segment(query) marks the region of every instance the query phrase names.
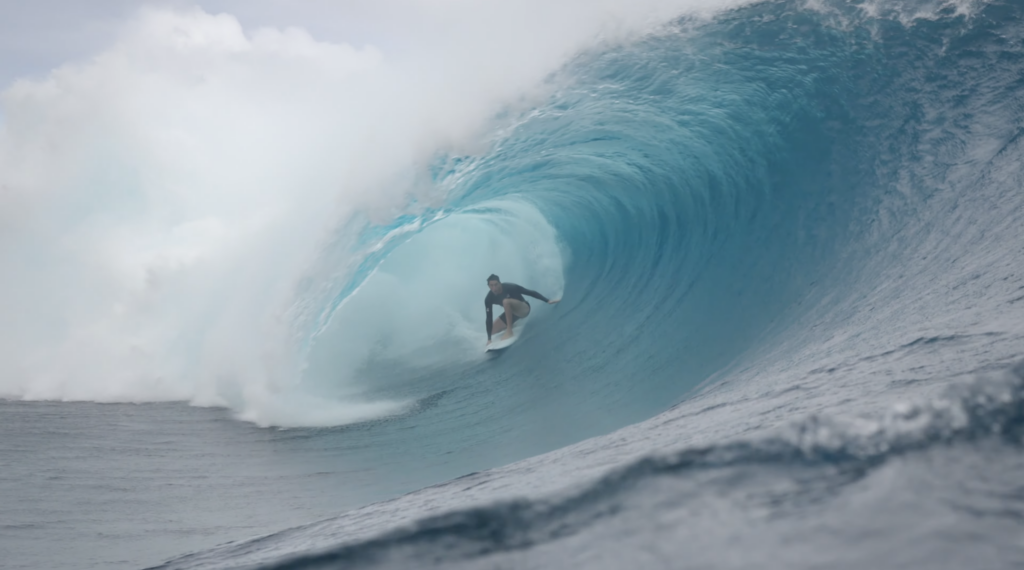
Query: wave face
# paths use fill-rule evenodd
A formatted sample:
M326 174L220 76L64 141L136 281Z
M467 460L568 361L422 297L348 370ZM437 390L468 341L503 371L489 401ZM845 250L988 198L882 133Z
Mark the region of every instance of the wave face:
M519 567L622 566L669 567L683 558L717 567L748 567L754 560L787 560L787 567L898 565L963 567L972 554L981 567L1008 567L1022 555L1009 538L1022 513L1019 484L998 475L958 489L988 463L1012 471L1020 466L1020 370L1008 371L1024 350L1024 173L1021 163L1024 116L1024 11L1018 3L857 5L785 2L758 3L705 20L684 18L638 40L584 53L550 80L550 98L495 130L493 151L481 156L441 157L435 162L431 181L446 192L445 205L386 226L363 226L366 263L331 292L328 313L308 341L305 385L311 393L329 394L340 339L371 338L360 354L361 398L414 402L405 415L380 424L375 438L429 454L457 448L448 466L496 465L633 424L606 436L357 511L335 520L170 562L167 567L232 567L263 562L274 568L395 567ZM484 277L492 272L565 301L532 317L515 349L489 362L465 355L483 340L460 327L481 327ZM400 307L393 325L367 325L358 311L375 306ZM967 396L948 396L947 386L980 376ZM437 341L420 345L399 334L407 325ZM918 402L917 407L892 409L893 400ZM1000 516L992 510L995 496L1006 498ZM787 554L783 545L798 539L803 546ZM968 529L984 520L984 539ZM621 553L607 550L625 535ZM740 542L750 549L726 556ZM453 513L426 519L439 508Z
M329 320L309 342L305 389L320 395L336 395L341 368L359 379L358 397L412 402L473 384L480 392L448 398L441 408L484 410L463 427L498 426L504 442L544 440L554 446L630 424L664 410L701 383L745 363L764 366L816 342L826 351L867 351L909 334L931 339L954 333L929 324L959 311L986 312L959 295L951 307L935 291L956 288L969 276L1008 272L1011 264L990 262L1018 256L1013 208L964 207L964 199L995 205L1013 195L1016 100L1014 68L1000 62L981 70L963 53L944 47L956 34L977 34L978 18L951 14L904 24L849 8L809 11L775 3L745 9L708 23L684 20L629 45L584 54L552 80L548 103L512 120L494 136L494 150L485 156L440 158L434 164L433 183L449 196L441 208L362 230L374 250L329 304ZM539 306L512 356L482 363L479 356L484 278L492 272L565 301L555 309ZM999 294L1009 301L1016 294L1010 278Z
M564 443L645 419L675 403L681 396L803 314L799 305L842 286L847 272L871 257L853 246L871 226L855 219L859 210L873 207L882 192L870 158L875 134L850 135L860 120L839 93L878 87L856 85L853 78L880 64L851 55L862 47L824 28L818 41L840 43L811 54L776 53L771 60L755 48L726 47L749 32L741 27L679 25L624 47L583 55L551 83L554 92L547 104L509 122L487 156L441 158L434 165L433 182L449 195L444 209L364 232L388 235L385 255L375 254L333 302L332 322L311 343L306 386L328 390L344 363L360 362L364 376L394 388L395 369L367 372L377 359L424 365L397 347L417 347L414 338L445 339L430 346L433 355L445 341L452 342L436 392L471 382L488 382L509 395L484 402L463 401L458 407L488 408L485 424L506 422L509 440L534 440L539 434L522 433L540 425L548 441ZM480 365L479 357L461 368L451 362L480 344L482 283L491 272L565 300L555 311L538 310L512 356ZM355 356L343 347L357 346L356 336L372 343ZM404 227L411 228L398 240L391 235ZM424 381L418 369L415 381L422 391ZM381 314L403 316L388 322ZM896 78L877 78L882 86Z

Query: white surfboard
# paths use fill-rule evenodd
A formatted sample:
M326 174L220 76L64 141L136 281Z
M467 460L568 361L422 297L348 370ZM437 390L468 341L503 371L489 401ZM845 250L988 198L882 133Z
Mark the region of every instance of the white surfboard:
M501 351L509 347L519 339L520 335L518 334L506 340L493 340L486 348L486 352L496 352ZM517 331L518 333L522 331Z
M504 330L492 336L492 342L486 348L486 352L499 352L506 349L516 342L522 336L525 325L525 318L515 320L513 329L514 335L510 338L505 340L501 340L501 336L506 332Z

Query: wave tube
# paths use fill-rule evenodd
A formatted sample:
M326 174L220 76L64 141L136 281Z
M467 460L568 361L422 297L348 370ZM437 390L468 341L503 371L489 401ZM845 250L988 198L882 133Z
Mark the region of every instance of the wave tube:
M333 310L329 320L311 341L301 386L304 392L329 400L358 398L371 385L373 393L380 393L382 385L394 386L402 380L414 382L428 369L444 375L445 370L483 362L483 300L489 273L511 276L558 299L563 288L563 257L554 230L533 206L513 200L494 200L484 206L466 208L434 219L392 249ZM541 326L550 309L535 300L526 334ZM308 409L289 417L301 417L303 425L309 425Z
M417 426L416 440L456 441L472 465L520 457L637 421L664 410L798 316L794 309L834 267L829 263L851 237L850 218L862 196L855 191L856 169L841 162L851 151L833 132L851 120L841 107L821 96L840 80L835 69L840 53L809 68L802 62L765 62L720 48L722 37L689 32L685 23L626 46L585 54L551 81L552 96L545 105L510 122L485 156L445 156L434 162L431 184L447 192L442 208L361 230L365 262L336 287L327 315L308 340L302 390L319 398L394 403L399 423ZM516 348L500 359L483 360L483 280L492 272L553 297L565 295L560 306L538 308ZM291 410L288 422L317 424L316 414Z
M922 24L903 32L891 20L873 20L850 8L836 13L863 26L850 31L826 21L839 15L794 9L785 3L758 5L708 23L684 19L641 40L584 54L551 80L551 99L498 131L492 152L479 156L452 156L436 161L431 183L447 190L444 225L465 211L483 212L495 200L528 204L543 216L564 252L564 301L516 347L515 356L484 364L469 362L422 374L416 389L375 376L368 382L414 399L442 393L440 415L483 409L466 427L484 428L504 445L535 451L638 421L674 405L691 389L759 357L791 351L837 332L850 323L885 317L883 312L852 313L881 276L922 254L936 256L932 222L947 202L926 184L937 164L907 161L920 154L942 156L944 140L927 134L933 126L916 118L907 94L926 92L925 100L943 100L943 82L916 84L913 70L933 68L936 55L927 48L948 32ZM452 336L469 346L482 289L468 288L447 303L466 328ZM451 272L422 265L405 280L440 283ZM935 271L943 263L937 261L907 283L908 291L947 276ZM962 134L983 149L1006 137L1003 130ZM892 243L916 232L921 240L893 249ZM470 282L479 283L490 265L480 261ZM337 348L319 338L313 353L326 354ZM530 277L499 272L505 279L531 286ZM1001 74L977 82L994 87L1010 77ZM458 390L479 392L480 400L454 398ZM381 281L360 294L379 287L384 297L396 294ZM882 44L872 35L890 33L899 39ZM401 255L407 244L398 244L391 255ZM478 234L467 230L462 237L471 242ZM760 18L753 34L750 13Z

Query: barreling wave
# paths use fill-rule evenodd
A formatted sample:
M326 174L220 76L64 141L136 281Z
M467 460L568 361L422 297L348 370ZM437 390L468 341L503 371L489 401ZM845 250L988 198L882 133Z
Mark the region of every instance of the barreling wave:
M543 398L515 392L514 407L539 407L562 443L638 421L669 407L694 387L752 358L767 366L783 353L838 334L852 322L910 333L934 317L935 305L918 307L940 283L949 288L977 271L970 256L947 242L956 233L999 251L1016 237L1010 208L990 214L982 207L954 210L966 191L976 203L999 203L1012 190L1003 180L1019 145L1014 114L1019 102L1017 49L992 39L1013 34L1020 15L996 4L968 14L951 8L904 7L881 15L836 2L813 9L787 2L767 2L729 12L710 21L683 18L637 41L584 53L548 82L552 94L545 105L512 119L494 135L492 152L476 157L440 157L432 169L432 183L447 195L442 209L362 230L364 236L399 235L363 258L369 261L327 289L337 290L316 334L309 338L306 385L329 392L342 360L359 365L365 385L387 384L390 395L418 390L395 385L396 367L429 370L405 375L429 393L486 379L494 370L504 378L544 378ZM491 272L565 299L556 311L540 314L513 358L482 366L472 355L480 341L480 282ZM510 414L529 426L532 409L516 413L491 399L475 403L493 410L485 421L503 422ZM428 362L399 352L402 346L429 352L438 358ZM355 337L372 339L356 356L345 351ZM432 342L422 347L402 330L415 330ZM427 381L438 363L449 380ZM418 292L406 307L401 283ZM972 237L981 222L994 231ZM890 320L886 310L907 316Z
M255 566L272 568L403 567L581 567L594 565L664 567L677 557L714 566L727 550L741 568L768 556L794 567L1001 564L1015 556L1013 523L1024 513L1012 475L1019 466L1024 386L1024 314L1021 136L1024 125L1024 12L1018 4L860 6L762 2L703 20L683 18L637 41L584 53L550 81L550 100L496 132L492 151L479 157L443 157L434 164L433 183L447 192L442 217L433 210L377 263L339 283L332 306L357 306L385 274L441 291L464 279L481 283L490 270L465 244L513 243L498 256L518 271L502 276L537 288L564 288L563 304L529 325L512 355L495 360L390 358L386 349L369 356L361 372L376 383L368 394L430 399L431 405L373 427L375 444L404 449L418 469L442 461L464 473L528 457L527 461L461 478L319 523L169 562L167 568ZM330 366L318 358L334 349L329 331L310 339L310 377L329 386ZM935 513L931 535L915 535L919 513ZM989 533L980 544L942 538L968 536L979 524ZM979 490L961 487L981 467L988 473ZM466 322L482 312L475 299L465 311ZM545 455L540 453L592 436L600 436ZM864 536L886 536L862 550ZM892 408L894 398L919 403ZM963 377L982 378L957 389ZM458 456L438 459L453 446Z
M110 400L136 395L226 404L256 424L296 428L288 437L315 440L309 453L344 459L345 469L362 470L349 492L364 502L421 489L323 522L168 562L164 568L249 567L667 567L683 557L695 567L753 567L770 557L780 567L1004 567L1024 564L1020 543L1024 365L1024 248L1024 7L1018 2L804 2L781 0L755 3L705 17L683 16L640 37L593 44L547 80L541 95L497 118L475 154L443 154L375 202L340 227L316 260L289 252L313 250L328 216L301 199L301 215L253 242L238 270L218 267L175 290L194 338L177 337L172 307L141 302L140 315L159 314L145 347L178 339L176 377L204 381L181 386L148 376L141 394L112 390ZM554 308L537 303L514 349L491 359L483 354L484 280L491 272L563 301ZM101 368L95 385L55 375L40 384L15 378L13 397L95 397L106 381ZM228 234L216 222L182 227L184 242ZM222 275L233 278L201 304L184 299ZM374 166L417 163L417 141ZM249 309L284 297L289 315ZM207 318L222 299L232 300L227 321ZM70 351L91 356L91 345L69 337ZM288 270L257 263L266 249ZM405 209L391 210L396 195L417 196ZM369 50L355 58L359 69L378 60ZM150 353L135 351L129 356L147 371ZM308 275L294 298L288 285L299 274ZM135 326L114 303L115 323ZM969 387L944 389L978 375Z

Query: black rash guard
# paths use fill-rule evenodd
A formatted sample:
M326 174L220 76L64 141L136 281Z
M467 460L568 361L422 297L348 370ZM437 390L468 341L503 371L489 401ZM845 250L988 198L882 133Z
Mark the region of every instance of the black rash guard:
M502 305L505 298L510 298L528 303L522 295L530 296L545 302L550 300L536 291L529 290L519 285L512 283L502 283L502 294L496 294L490 291L485 298L486 322L486 328L489 342L491 338L493 326L492 305ZM512 323L506 323L507 326Z

